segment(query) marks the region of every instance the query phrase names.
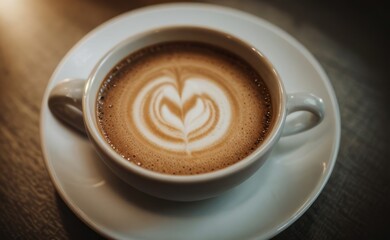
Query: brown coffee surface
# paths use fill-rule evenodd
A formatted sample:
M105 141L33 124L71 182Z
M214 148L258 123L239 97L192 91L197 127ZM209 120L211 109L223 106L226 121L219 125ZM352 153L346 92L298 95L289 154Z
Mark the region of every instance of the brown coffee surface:
M107 76L101 87L97 102L97 114L101 132L112 148L129 161L150 170L169 174L188 175L209 172L224 168L241 160L254 151L267 135L272 116L271 102L268 89L259 75L243 60L227 51L214 46L192 42L173 42L153 46L143 49L129 56L118 64Z

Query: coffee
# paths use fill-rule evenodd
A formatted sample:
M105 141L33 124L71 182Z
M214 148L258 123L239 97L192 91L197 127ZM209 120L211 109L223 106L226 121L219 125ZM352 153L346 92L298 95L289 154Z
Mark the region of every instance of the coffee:
M272 117L271 98L267 87L261 78L252 67L239 57L223 49L203 43L189 42L170 42L151 46L135 52L119 63L107 76L100 88L96 109L101 133L114 150L126 159L149 170L170 174L187 175L209 172L229 166L243 159L255 150L261 143L270 129Z

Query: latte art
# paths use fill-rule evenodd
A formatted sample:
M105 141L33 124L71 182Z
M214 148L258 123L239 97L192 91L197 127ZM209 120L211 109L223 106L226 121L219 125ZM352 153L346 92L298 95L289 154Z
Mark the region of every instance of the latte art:
M134 101L132 108L131 117L135 124L138 130L147 140L160 147L167 150L177 152L186 152L189 156L193 152L203 150L222 140L228 131L231 123L232 107L233 101L228 94L227 89L222 86L223 78L217 74L210 72L202 73L202 69L190 66L179 66L181 67L165 68L159 69L146 75L143 80L146 83L141 88Z
M147 169L163 173L183 175L205 173L227 167L245 158L259 146L267 135L272 119L271 99L267 87L257 73L244 61L229 52L210 45L191 42L173 42L148 47L132 54L122 61L110 72L101 86L97 100L97 118L101 133L114 150L128 161Z

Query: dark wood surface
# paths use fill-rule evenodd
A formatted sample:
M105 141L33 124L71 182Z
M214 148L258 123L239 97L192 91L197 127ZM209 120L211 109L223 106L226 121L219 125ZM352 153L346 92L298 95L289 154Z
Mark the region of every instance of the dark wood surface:
M389 126L390 122L388 98L389 88L389 17L383 4L363 1L354 2L326 1L254 1L230 1L207 1L243 10L263 18L284 29L309 49L319 61L327 73L334 87L340 106L342 125L341 145L334 171L326 187L308 211L290 227L274 238L276 239L384 239L389 238L390 190L390 137ZM121 13L161 1L90 0L78 1L60 0L56 1L44 0L0 0L0 239L97 239L102 238L78 219L60 198L50 180L41 152L39 132L39 116L43 94L50 77L56 66L69 49L87 33L100 24Z

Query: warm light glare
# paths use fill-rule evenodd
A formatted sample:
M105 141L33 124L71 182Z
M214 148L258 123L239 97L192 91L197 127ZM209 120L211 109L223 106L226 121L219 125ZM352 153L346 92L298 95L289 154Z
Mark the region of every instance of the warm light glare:
M0 19L7 19L18 16L19 15L24 4L25 4L23 0L0 0Z
M11 41L23 41L20 39L27 38L31 38L35 34L37 29L40 25L39 23L40 19L37 17L38 5L34 4L35 1L25 0L0 0L0 34L7 37Z

